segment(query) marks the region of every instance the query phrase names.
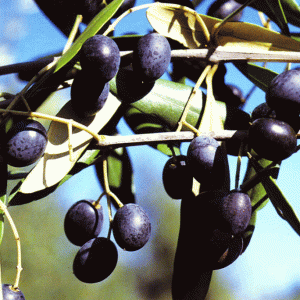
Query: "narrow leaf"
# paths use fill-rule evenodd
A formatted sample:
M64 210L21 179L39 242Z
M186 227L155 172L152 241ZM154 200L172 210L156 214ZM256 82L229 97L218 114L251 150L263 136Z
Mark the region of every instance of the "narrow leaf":
M60 182L69 172L83 152L92 140L92 136L86 131L73 128L72 140L73 152L73 161L70 161L69 152L68 129L68 125L52 121L48 133L48 143L44 155L35 167L31 171L22 185L20 191L26 194L36 192L52 186ZM66 119L72 119L79 122L88 127L88 129L96 133L100 131L109 121L120 105L120 102L112 95L110 94L103 108L93 117L82 120L78 118L71 108L71 102L69 101L60 111L57 116Z
M242 62L235 62L234 64L237 69L250 80L254 84L265 92L266 92L268 87L273 79L278 75L278 73L258 65L252 63Z
M106 22L112 18L112 17L121 5L124 0L115 0L112 2L99 12L89 24L83 33L78 37L74 43L69 49L59 60L56 66L55 71L56 72L69 62L70 60L74 58L79 51L85 41L89 38L95 35L103 26Z
M300 27L300 11L299 6L296 1L292 0L280 0L282 8L284 12L286 18L289 23L298 27ZM272 6L273 10L270 9L270 6L266 5L265 1L254 1L250 6L259 11L261 11L266 14L269 18L279 25L278 22L278 14L277 16L279 6L277 2L273 1L272 2ZM244 0L238 0L236 1L242 4L246 1ZM275 12L274 8L276 8Z
M187 101L192 91L192 87L190 86L161 79L158 79L149 93L139 100L130 104L133 107L144 113L155 117L156 121L158 120L172 131L176 130L177 127ZM192 100L190 109L186 121L194 127L199 127L202 116L202 110L205 103L205 96L200 89L199 89ZM225 122L226 116L226 104L220 101L216 101L216 109L221 117L223 122ZM115 79L110 82L111 92L118 97L118 91ZM182 130L188 130L185 126Z
M275 50L300 51L300 43L295 40L273 31L260 26L240 21L237 27L235 22L226 22L220 29L216 39L218 46L228 47L230 49L243 50L250 52L266 50L277 51ZM203 31L195 12L189 9L185 9L167 4L163 5L159 5L151 6L147 11L147 18L153 28L161 34L176 40L189 48L195 48L204 47L206 43ZM199 15L205 24L207 29L210 34L214 32L216 25L220 24L221 20L200 14Z
M276 181L270 176L267 178L262 178L262 184L266 191L272 203L276 210L280 215L280 216L284 218L297 233L300 236L300 221L297 216L292 207L276 183ZM252 158L251 163L254 168L257 172L263 170L263 166L259 164L256 160Z
M72 177L84 169L95 163L101 156L100 150L86 150L85 152L79 159L74 166L70 171L60 182L53 186L39 191L27 194L20 192L20 188L22 185L25 179L20 180L20 181L15 187L10 194L8 198L9 205L12 206L25 204L45 197L52 193L65 182Z

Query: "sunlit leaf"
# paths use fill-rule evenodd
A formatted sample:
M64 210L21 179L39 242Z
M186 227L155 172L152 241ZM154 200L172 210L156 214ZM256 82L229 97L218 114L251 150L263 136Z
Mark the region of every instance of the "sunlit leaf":
M73 176L93 164L98 160L101 155L100 150L86 150L82 156L78 160L74 166L66 176L58 183L51 187L43 189L43 190L27 194L20 192L20 188L25 179L20 180L20 181L11 192L8 198L9 206L20 205L25 204L45 197L52 193L65 182Z
M263 27L245 22L239 22L238 27L235 22L227 22L219 30L216 40L218 45L229 48L239 50L243 49L250 52L265 50L274 50L300 51L300 43L295 40ZM189 9L185 9L165 4L167 5L157 5L150 7L147 11L147 17L152 27L161 34L176 40L189 48L195 48L204 47L206 43L204 33L196 16L195 12ZM199 14L206 26L209 33L213 33L217 25L221 20L204 15Z
M69 152L68 125L52 121L48 133L48 143L46 147L45 153L38 163L29 174L19 190L25 194L39 191L52 186L60 182L69 172L75 164L77 160L93 139L91 135L86 131L73 128L72 140L73 152L73 161L70 161ZM72 119L79 122L88 127L89 130L97 133L107 124L120 105L120 102L112 95L110 94L103 108L93 117L84 119L84 120L78 118L72 109L70 101L61 109L57 116L67 119Z
M273 79L278 75L278 73L258 65L252 63L242 62L235 62L234 64L237 69L245 75L248 79L265 92L266 92L268 87Z
M94 18L88 25L84 32L78 37L74 43L68 50L59 60L56 66L55 71L56 72L69 62L76 55L80 49L83 43L89 38L95 35L103 26L108 20L110 20L115 13L122 4L124 0L114 0L97 14Z

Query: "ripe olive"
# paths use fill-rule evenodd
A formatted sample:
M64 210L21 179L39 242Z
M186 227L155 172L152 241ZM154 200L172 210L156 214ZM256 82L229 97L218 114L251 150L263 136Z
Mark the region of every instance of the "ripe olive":
M249 146L261 157L273 161L280 161L285 159L292 155L296 151L297 143L297 139L296 134L292 127L288 124L282 121L270 118L260 118L253 122L249 129Z

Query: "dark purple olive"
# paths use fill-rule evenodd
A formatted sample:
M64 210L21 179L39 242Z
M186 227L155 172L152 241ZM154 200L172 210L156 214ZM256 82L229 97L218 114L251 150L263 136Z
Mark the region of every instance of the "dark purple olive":
M193 178L187 165L186 160L186 156L182 155L174 156L169 159L166 163L164 167L162 176L164 188L169 196L174 199L182 199L188 192L192 190Z
M120 52L118 47L115 41L109 37L97 34L88 39L84 42L80 51L80 63L83 71L90 72L90 76L96 76L101 82L105 83L109 81L117 74L120 64Z
M102 281L111 275L117 264L118 258L118 252L116 247L114 243L110 240L106 238L102 237L98 237L90 240L83 245L77 253L74 260L73 265L73 272L76 277L81 281L87 283L94 283Z
M208 10L207 15L210 16L221 19L225 19L227 17L236 10L241 7L241 4L240 4L233 0L215 0L211 5ZM233 17L230 21L240 21L241 18L243 14L243 11L241 11Z
M285 159L292 155L296 151L297 143L297 139L296 134L292 127L288 124L282 121L270 118L260 118L253 122L249 129L249 146L261 157L273 161L280 161Z
M2 284L2 286L3 300L25 300L25 297L21 290L19 288L15 288L10 284Z
M8 131L7 136L7 142L6 149L7 161L9 165L16 167L24 167L34 163L43 155L48 141L47 134L46 130L42 124L37 121L33 120L26 119L13 124L12 128Z
M300 70L291 69L282 73L278 75L273 79L268 87L266 94L266 101L270 108L274 109L277 112L284 111L292 113L296 111L299 113L300 111Z
M141 249L148 241L150 237L151 233L151 224L148 216L146 213L139 205L130 203L125 205L117 210L113 220L112 230L113 230L114 237L118 245L123 249L129 251L135 251Z
M97 237L100 233L102 229L103 225L103 219L104 217L103 212L103 208L99 203L97 207L94 204L95 201L91 200L80 200L73 204L68 211L65 217L64 224L64 230L66 235L70 242L77 246L81 246L88 241L93 238Z

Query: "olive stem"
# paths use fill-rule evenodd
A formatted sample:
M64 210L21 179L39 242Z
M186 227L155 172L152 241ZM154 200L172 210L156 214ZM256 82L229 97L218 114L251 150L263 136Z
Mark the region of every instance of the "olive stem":
M194 87L191 94L190 95L186 104L182 115L180 120L178 124L177 130L175 131L180 132L184 123L186 124L186 118L188 114L191 105L191 101L194 97L199 89L199 88L206 77L211 68L211 66L209 65L207 65L201 74Z
M16 241L17 247L17 272L15 282L13 286L14 289L18 288L19 284L20 276L22 269L23 269L21 263L21 247L20 238L16 227L10 214L7 209L6 205L1 201L0 202L0 209L3 211L7 218L12 230Z
M108 173L108 164L107 157L105 157L103 161L103 175L104 185L105 193L107 194L108 198L111 197L116 201L117 205L121 208L123 205L123 204L113 192L112 193L109 186Z
M0 300L3 300L3 296L2 283L2 277L1 279L2 276L1 263L0 261Z

